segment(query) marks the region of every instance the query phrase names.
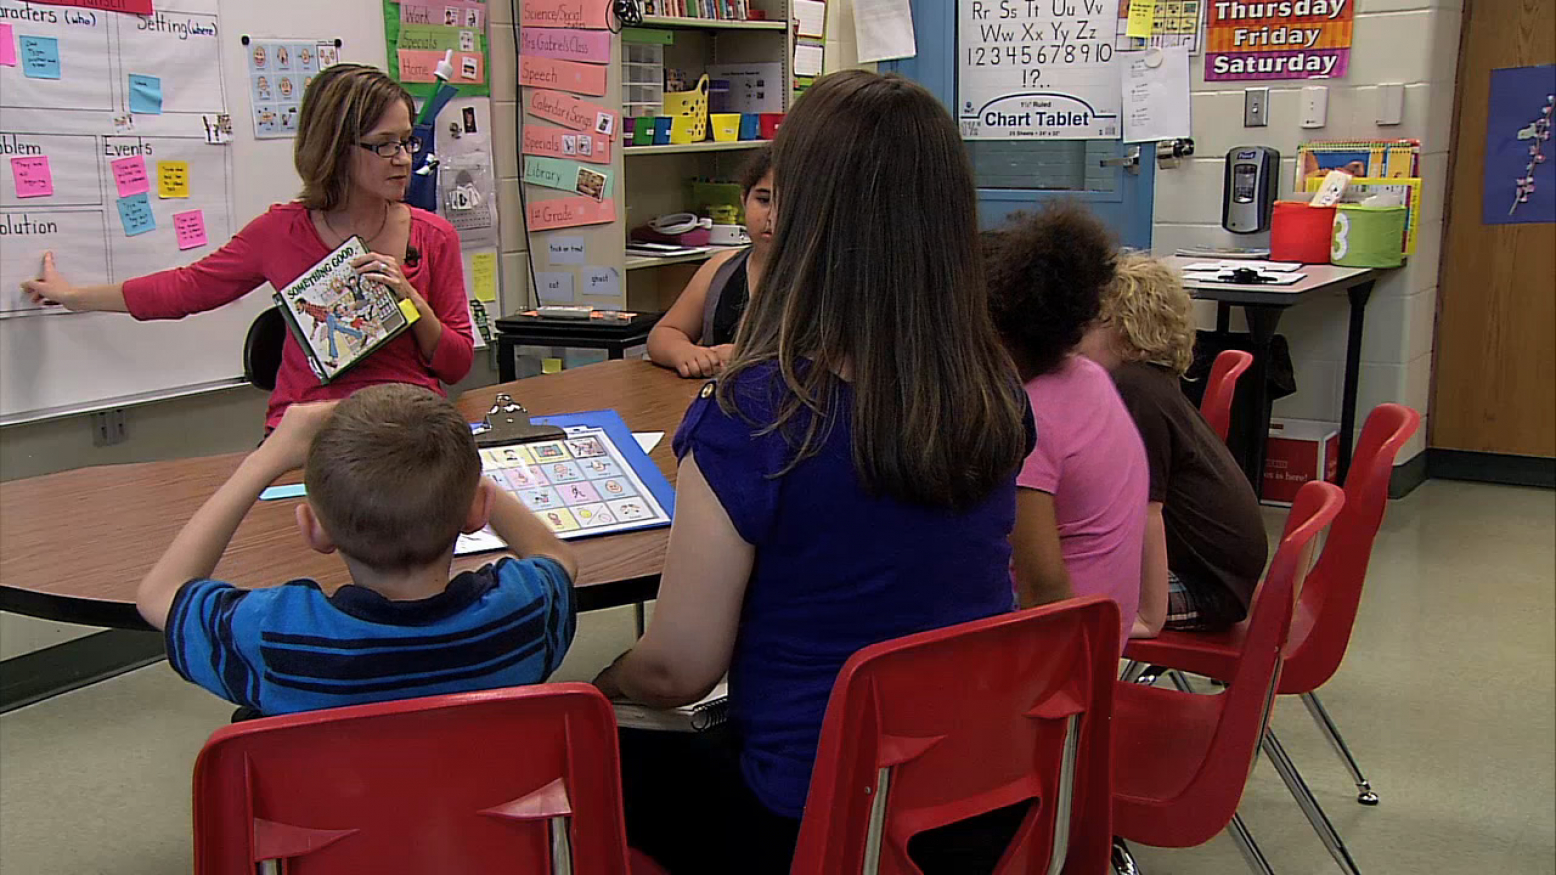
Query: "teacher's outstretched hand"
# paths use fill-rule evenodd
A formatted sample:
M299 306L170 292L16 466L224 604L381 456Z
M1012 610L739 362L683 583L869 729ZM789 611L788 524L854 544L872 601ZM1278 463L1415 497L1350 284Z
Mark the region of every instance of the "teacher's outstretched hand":
M355 265L359 273L391 287L399 298L412 302L420 316L410 331L381 345L326 384L319 382L295 337L287 333L265 422L273 429L292 403L338 400L365 386L389 382L414 384L438 393L467 376L472 364L474 338L464 284L460 242L454 229L445 219L403 203L415 158L424 148L413 128L414 106L411 95L379 69L342 62L314 75L303 93L293 148L295 169L303 185L295 200L275 205L251 221L222 246L189 265L104 285L74 285L58 270L54 252L43 253L39 276L20 285L33 302L75 311L128 311L136 320L177 319L227 306L267 283L275 290L283 289L354 237L371 253ZM236 342L232 362L240 361Z
M69 311L127 311L121 284L75 286L63 277L57 269L53 252L48 250L43 254L39 277L21 282L21 289L34 303L49 306L62 306Z

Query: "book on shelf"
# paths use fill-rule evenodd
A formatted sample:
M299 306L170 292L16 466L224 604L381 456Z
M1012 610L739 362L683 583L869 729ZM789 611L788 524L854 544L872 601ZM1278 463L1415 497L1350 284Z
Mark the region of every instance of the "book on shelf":
M727 682L719 682L707 696L695 703L671 709L658 709L636 703L613 700L612 704L619 727L676 732L706 732L723 725L728 719L728 695Z
M351 261L369 252L359 237L353 236L291 283L273 295L275 303L303 351L312 370L322 383L328 383L407 330L420 316L412 302L397 297L387 286L358 274Z

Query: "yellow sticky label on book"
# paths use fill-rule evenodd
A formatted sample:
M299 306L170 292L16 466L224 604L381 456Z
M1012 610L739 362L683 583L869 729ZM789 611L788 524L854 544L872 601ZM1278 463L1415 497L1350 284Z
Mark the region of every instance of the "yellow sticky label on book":
M398 305L408 324L414 324L420 317L419 312L411 301L407 299L402 299L398 301Z

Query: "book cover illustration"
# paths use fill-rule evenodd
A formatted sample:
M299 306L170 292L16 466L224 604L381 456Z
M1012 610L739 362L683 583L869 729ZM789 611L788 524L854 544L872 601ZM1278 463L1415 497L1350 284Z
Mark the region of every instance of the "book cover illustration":
M414 321L416 310L400 300L384 284L360 277L350 263L367 250L359 238L353 237L275 296L304 350L315 373L322 382L329 382L364 358L379 346L399 335Z

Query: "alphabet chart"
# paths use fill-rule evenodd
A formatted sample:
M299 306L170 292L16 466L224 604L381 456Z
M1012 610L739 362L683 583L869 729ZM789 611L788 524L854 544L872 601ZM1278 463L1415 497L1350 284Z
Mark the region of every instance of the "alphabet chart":
M667 526L672 522L674 490L632 437L630 430L614 411L596 411L555 417L533 417L533 422L560 426L567 432L564 439L524 443L481 449L483 474L501 489L516 496L563 540ZM455 551L459 555L504 549L506 545L489 528L460 538Z

